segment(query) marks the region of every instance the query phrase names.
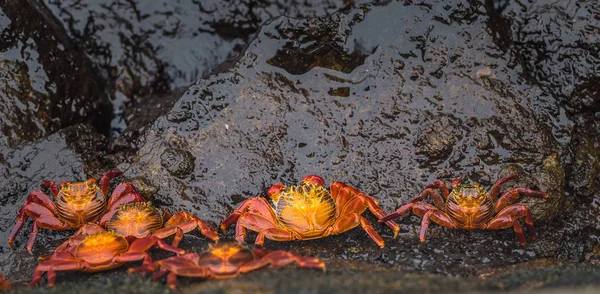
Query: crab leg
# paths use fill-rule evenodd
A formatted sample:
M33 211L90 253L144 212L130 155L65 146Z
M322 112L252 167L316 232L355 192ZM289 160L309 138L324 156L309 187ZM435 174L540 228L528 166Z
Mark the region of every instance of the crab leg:
M220 228L224 234L228 227L237 222L239 218L242 214L244 214L247 209L256 198L252 198L244 201L227 217L221 222Z
M31 229L29 238L26 244L26 250L32 255L33 255L32 250L34 244L39 230L38 229L37 221L34 221L34 222Z
M32 287L38 284L39 280L43 277L43 273L47 271L48 286L52 287L55 283L56 279L56 271L65 271L78 270L82 269L82 264L78 261L70 254L63 252L56 252L52 255L52 259L41 263L35 268L32 281L30 282L30 286Z
M179 228L183 233L187 233L197 228L200 230L203 235L210 239L214 241L218 241L219 237L217 233L208 223L197 217L193 215L186 213L177 213L165 224L165 228L156 231L152 234L162 239L172 235L176 233ZM185 221L186 217L191 217L191 220L186 220ZM181 240L181 237L178 239Z
M290 252L282 251L275 251L267 254L261 258L242 265L238 271L240 273L247 273L264 267L269 265L272 267L282 267L290 264L295 262L300 267L309 268L313 268L322 269L324 272L326 269L325 263L317 258L311 257L303 257Z
M174 253L178 255L185 253L186 250L172 246L155 236L150 235L146 237L137 239L130 245L129 252L141 253L148 251L151 247L155 245L161 249L167 251Z
M332 190L336 193L336 206L339 211L338 212L339 218L335 221L330 230L327 231L325 235L332 234L339 234L354 228L360 224L365 231L373 240L376 244L382 248L384 247L384 241L367 220L360 214L368 208L371 209L370 204L376 208L378 207L374 199L354 188L338 182L334 182L331 186ZM374 214L379 218L383 216L384 212L380 210L376 210ZM396 228L399 230L399 226ZM391 226L395 229L396 227Z
M48 286L51 287L55 285L56 277L56 271L75 271L83 269L83 264L76 260L60 260L56 261L52 260L49 260L37 266L34 272L33 278L29 285L32 287L37 285L39 281L42 277L44 272L48 272Z
M546 199L550 196L544 193L526 188L515 188L506 192L500 197L496 203L495 208L496 211L500 211L518 199L519 195L523 195L531 197L542 198Z
M428 210L423 216L421 224L420 232L419 237L420 235L420 242L423 243L425 242L426 234L427 236L428 229L430 222L430 217L433 212L433 210Z
M383 218L386 215L383 211L378 205L375 199L371 196L364 194L362 194L366 197L366 202L371 213L374 215L379 219ZM400 225L393 221L390 220L385 222L386 225L393 230L394 234L393 236L394 240L398 235L400 230Z
M430 221L434 221L435 223L444 227L451 228L457 228L458 226L450 216L446 213L427 203L416 203L412 210L414 214L422 217L422 220L420 232L420 241L424 244L430 222Z
M156 272L151 276L151 280L154 282L156 282L169 273L169 270L163 269L160 270Z
M500 186L504 183L508 181L517 177L518 177L518 174L510 174L512 175L508 175L498 180L492 187L490 194L490 198L494 201L496 200L500 192Z
M125 204L137 202L146 202L146 200L142 197L134 186L130 183L120 183L114 190L110 197L108 201L108 206L109 210L111 210L119 207L120 205Z
M411 211L411 209L417 204L415 203L409 203L404 205L399 208L394 212L387 215L381 218L378 222L383 222L395 219L400 217L406 214Z
M442 194L441 196L437 193L435 194L439 197L443 197L444 201L448 198L449 194L448 186L445 182L438 180L437 180L426 186L425 190L418 196L410 202L419 201L423 199L424 199L426 195L420 196L423 194L429 189L432 193L436 191L432 190L436 188L439 189ZM417 198L421 198L418 201ZM435 201L437 200L435 199L431 198ZM442 207L444 206L439 206Z
M439 193L428 186L429 187L424 190L417 196L411 200L410 201L411 203L420 202L427 198L430 198L439 209L443 209L444 207L444 203L445 203L444 199L447 199L447 195L443 200L442 197ZM435 181L438 182L442 182L440 181ZM446 189L447 191L447 186Z
M259 215L251 213L245 213L238 221L237 225L241 225L247 229L257 232L263 231L263 230L272 228L276 228L278 227L274 220L270 220L266 218L262 215Z
M330 231L327 231L325 235L335 235L347 231L360 225L374 242L381 248L385 247L385 243L381 237L377 232L366 219L356 212L351 214L346 214L338 218L332 226Z
M236 225L235 240L242 243L245 243L247 232L246 228L243 225L239 224L241 225Z
M330 186L331 196L335 199L336 207L338 210L340 215L355 213L360 214L367 209L380 220L385 214L381 208L379 207L377 202L373 197L361 192L357 189L340 182L333 182ZM396 238L400 230L400 226L394 222L389 220L384 223L394 231L394 238Z
M31 231L26 247L28 252L32 255L32 248L38 233L38 227L46 229L55 230L68 230L73 228L66 224L65 224L60 220L54 216L54 215L49 209L44 206L37 203L29 203L24 209L25 214L30 217L35 219Z
M177 275L174 273L169 273L167 276L167 284L169 288L174 289L176 288L177 279Z
M276 241L290 241L294 240L294 235L290 232L284 229L278 228L270 228L259 232L255 240L255 244L259 246L263 246L265 237L268 239Z
M241 242L245 241L246 232L245 228L257 232L261 232L267 229L278 227L275 214L272 208L264 198L252 198L245 201L230 215L222 222L220 227L224 231L232 224L236 222L236 241Z
M102 190L102 192L105 197L108 195L108 191L110 182L110 180L114 178L122 175L123 173L119 171L114 171L116 172L109 172L102 176L102 177L99 184Z
M11 283L7 280L5 278L3 274L1 272L0 274L0 291L4 291L11 290L12 288Z
M420 241L425 243L425 240L430 222L433 221L438 224L445 227L450 228L457 228L458 226L450 216L445 212L440 210L434 206L430 204L421 202L415 203L409 203L402 206L396 211L386 216L379 221L381 222L387 219L392 219L397 218L404 215L408 213L412 210L414 214L423 218L422 220L420 232Z
M50 180L46 180L39 186L44 189L49 188L56 200L59 193L59 189L57 184L54 181Z
M199 257L197 253L188 253L183 255L162 260L156 262L151 265L145 265L141 267L129 269L129 273L141 272L146 273L154 271L160 267L160 270L154 273L151 278L155 282L159 280L163 277L168 274L167 281L168 286L173 289L176 287L176 276L180 276L202 278L208 278L210 275L209 271L201 267L196 264Z
M516 205L511 205L502 210L498 215L487 224L487 229L504 229L508 228L512 225L517 236L522 246L524 246L526 243L525 237L521 226L518 221L520 218L524 218L526 224L532 240L536 240L536 235L533 223L533 219L532 214L530 210L527 206L520 204L514 204Z
M56 208L53 202L49 198L46 194L41 191L34 191L29 194L23 204L16 216L16 223L11 231L9 235L8 242L11 247L14 248L14 241L16 237L24 225L29 216L26 211L28 207L34 204L39 205L37 206L45 207L47 211L46 214L55 214Z

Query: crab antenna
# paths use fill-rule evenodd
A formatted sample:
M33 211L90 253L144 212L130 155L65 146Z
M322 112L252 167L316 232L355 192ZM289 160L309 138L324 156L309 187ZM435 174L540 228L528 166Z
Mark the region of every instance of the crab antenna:
M305 176L302 180L303 183L308 183L320 186L322 186L324 185L324 181L321 177L314 175L307 175L309 176Z
M275 203L277 203L279 199L281 192L285 189L285 185L284 185L280 183L277 183L273 185L268 189L267 194L271 200Z
M454 179L451 183L452 190L453 189L457 187L461 183L462 179L462 178L461 177Z

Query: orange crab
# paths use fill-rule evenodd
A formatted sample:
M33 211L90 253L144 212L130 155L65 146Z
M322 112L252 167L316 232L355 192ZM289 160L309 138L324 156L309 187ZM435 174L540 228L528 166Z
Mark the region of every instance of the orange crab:
M500 194L500 186L507 181L516 178L518 174L511 174L500 179L493 185L490 194L477 184L471 186L461 185L461 178L457 178L451 182L452 191L450 193L446 183L438 180L427 186L425 190L407 204L403 205L396 211L382 218L380 222L394 219L406 214L411 211L422 218L422 223L420 231L420 241L425 242L427 231L431 221L448 228L473 230L478 229L505 229L512 226L521 244L525 245L526 241L519 219L524 219L532 240L536 238L532 214L529 208L522 204L513 204L520 195L548 199L548 194L526 188L514 188L503 193L501 197L497 199ZM421 201L428 197L432 200L434 205ZM440 194L434 189L439 189Z
M4 274L0 273L0 291L7 291L12 289L11 283L7 280L5 280Z
M41 188L49 188L55 199L55 203L42 191L31 192L18 212L16 218L16 223L9 235L8 242L14 249L14 241L29 216L34 219L29 239L26 246L27 250L31 253L39 228L54 230L72 230L80 228L85 224L99 220L103 214L117 209L121 204L135 202L146 201L129 182L119 184L108 199L109 182L112 178L122 175L122 172L109 172L102 177L98 187L96 179L91 178L84 182L63 182L59 185L49 180L42 183Z
M54 253L43 261L35 268L33 278L29 286L36 286L46 271L49 286L54 286L56 279L56 271L75 271L94 272L112 269L124 265L122 263L143 260L143 264L151 264L152 260L147 251L155 245L164 250L179 254L185 253L184 250L173 246L166 243L159 238L152 235L141 238L127 237L108 231L96 224L86 224L79 229L75 234L56 249Z
M228 227L237 222L235 239L240 242L245 242L246 229L259 233L254 243L262 246L265 238L277 241L306 240L320 238L340 234L360 225L377 245L384 248L384 241L367 220L361 214L368 208L379 220L385 215L374 198L352 187L340 182L333 182L330 186L330 192L324 188L323 178L311 174L302 179L303 185L286 187L282 184L275 184L266 192L273 202L273 206L269 205L266 199L261 197L250 198L241 203L221 224L221 228L224 232ZM385 221L386 225L394 231L394 239L400 230L399 225L392 221Z
M252 250L245 246L239 243L220 243L209 247L206 251L199 253L187 253L178 256L156 261L152 264L146 263L140 267L128 269L130 273L140 272L145 273L151 273L159 269L152 277L152 281L157 281L167 274L167 283L170 288L174 289L176 285L177 276L192 277L208 279L227 279L259 269L269 265L272 267L281 267L295 262L301 267L309 268L326 269L324 262L315 257L303 257L293 253L284 251L275 251L271 252L263 249L256 249Z
M198 228L203 235L214 241L218 241L219 237L217 232L214 228L204 221L196 216L186 212L181 211L173 215L166 211L162 212L158 209L148 202L136 202L122 205L112 213L106 214L100 222L100 226L104 227L108 230L124 236L132 236L138 238L146 237L151 234L161 239L168 237L175 234L175 238L172 245L177 247L184 234ZM111 216L108 220L104 220L107 216Z

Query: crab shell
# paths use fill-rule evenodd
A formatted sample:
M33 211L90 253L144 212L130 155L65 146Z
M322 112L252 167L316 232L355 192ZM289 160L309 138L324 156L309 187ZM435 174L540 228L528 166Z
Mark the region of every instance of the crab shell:
M272 201L272 206L265 198L257 197L248 199L241 203L220 225L223 231L236 222L236 240L244 243L247 229L258 233L254 244L263 245L265 238L276 241L309 240L340 234L360 225L378 246L384 247L385 243L382 238L362 214L367 209L379 219L385 215L375 199L355 188L341 182L331 182L329 191L323 186L324 182L322 178L314 175L309 175L302 179L303 185L286 187L282 184L275 184L267 192ZM396 238L400 229L399 225L391 220L384 223L392 229Z
M177 246L185 234L190 232L197 228L205 236L214 241L218 241L219 237L217 232L211 225L194 215L184 211L180 211L172 215L166 211L162 212L158 209L148 202L138 202L121 205L109 221L105 222L107 230L112 231L124 236L128 236L140 238L152 235L162 239L170 236L175 235L172 245Z
M113 232L106 231L104 232L88 235L75 249L73 255L75 258L90 265L90 267L87 267L81 270L87 272L94 272L107 270L121 266L121 264L111 262L113 258L128 251L129 247L129 243L126 238Z
M91 178L84 182L62 182L55 203L58 213L59 218L73 227L79 227L86 223L93 222L99 219L103 213L107 205L105 195L103 195L102 190L97 184L95 179Z
M155 231L163 227L165 217L164 217L162 212L156 208L149 202L139 202L121 205L117 211L106 225L106 229L108 230L124 236L132 236L137 238L141 238L149 235Z
M242 265L246 264L262 256L263 255L258 256L251 250L249 248L238 243L223 243L222 245L210 246L209 249L199 254L195 263L200 267L207 269L211 273L211 277L215 279L225 279L232 278L239 275L239 271Z

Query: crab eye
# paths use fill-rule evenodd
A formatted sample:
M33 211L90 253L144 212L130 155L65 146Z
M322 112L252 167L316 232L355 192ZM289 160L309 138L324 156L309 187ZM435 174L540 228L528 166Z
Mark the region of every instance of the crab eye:
M96 180L94 179L90 179L86 181L86 185L88 189L94 189L96 186Z
M63 191L67 191L69 188L69 183L67 182L62 182L60 185L60 189Z

